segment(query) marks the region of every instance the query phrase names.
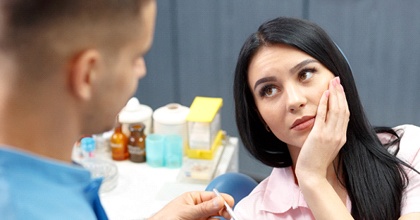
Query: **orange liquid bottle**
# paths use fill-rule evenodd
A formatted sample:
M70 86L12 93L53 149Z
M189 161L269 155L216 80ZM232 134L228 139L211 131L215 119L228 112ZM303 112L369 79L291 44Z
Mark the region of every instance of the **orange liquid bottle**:
M122 125L118 123L116 127L115 127L113 135L111 137L110 142L112 153L112 159L118 161L125 160L129 158L128 143L128 139L126 135L122 132Z

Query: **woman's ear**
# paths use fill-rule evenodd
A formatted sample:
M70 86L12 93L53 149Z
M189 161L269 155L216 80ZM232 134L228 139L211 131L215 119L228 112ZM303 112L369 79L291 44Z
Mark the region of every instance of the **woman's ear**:
M71 62L70 61L68 72L69 76L68 77L70 88L75 96L83 100L88 100L91 98L93 91L93 84L95 80L98 69L98 65L100 58L100 53L96 50L90 49L80 52L79 54L75 55Z

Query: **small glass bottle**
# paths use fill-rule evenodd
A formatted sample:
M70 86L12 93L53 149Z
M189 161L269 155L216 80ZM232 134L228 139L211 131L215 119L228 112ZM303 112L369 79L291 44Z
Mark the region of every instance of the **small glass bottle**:
M91 137L90 136L86 137L83 137L80 141L80 147L82 151L83 157L84 159L88 158L92 158L94 157L94 153L96 146L95 140Z
M111 137L110 142L111 147L112 151L112 159L115 160L119 161L128 159L129 155L128 148L127 143L128 145L128 139L126 135L122 132L122 124L118 123L114 130L114 132Z
M145 144L145 139L146 137L144 133L145 125L142 123L137 123L135 124L131 124L129 128L130 132L130 134L128 142L128 147L130 156L129 159L133 162L138 162L136 163L144 162L146 161Z

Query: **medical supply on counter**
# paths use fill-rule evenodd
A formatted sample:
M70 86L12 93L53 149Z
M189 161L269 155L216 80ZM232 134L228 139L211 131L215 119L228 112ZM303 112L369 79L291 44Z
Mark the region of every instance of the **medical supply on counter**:
M138 163L147 161L146 160L145 143L146 136L144 133L145 126L142 122L137 124L131 124L129 127L130 135L128 139L128 143L129 157L130 161Z
M113 132L113 130L112 130L97 134L93 134L91 135L92 137L95 141L95 153L97 157L98 153L100 155L107 155L111 152L110 143L110 139Z
M188 139L187 128L187 124L186 119L189 113L190 109L177 103L171 103L157 109L153 113L153 133L157 134L168 135L180 135L183 141L184 147L186 149Z
M100 189L100 193L103 193L108 192L115 188L118 182L118 171L117 167L113 161L103 159L99 158L91 158L87 159L80 160L80 164L91 172L91 177L94 178L103 178L103 180Z
M85 168L90 171L92 178L103 178L102 184L100 188L100 192L107 192L113 189L117 185L118 177L118 171L116 165L111 161L103 158L95 157L94 153L96 146L95 140L91 137L83 137L80 141L80 147L83 152L88 153L81 159L74 162L79 164Z
M178 135L167 135L155 134L151 134L146 137L146 161L150 166L155 167L162 167L177 168L181 167L182 163L183 155L183 144L182 137Z
M165 138L165 158L164 156L165 162L165 166L171 168L176 168L181 167L183 158L183 138L179 135L166 135Z
M203 97L197 96L190 107L190 111L187 117L188 140L187 153L186 151L187 157L201 159L212 159L217 148L221 143L223 137L223 133L221 130L221 119L220 110L223 104L223 99L221 98Z
M148 164L153 167L163 167L165 164L164 158L165 148L164 136L163 135L155 134L151 134L146 137L146 158L147 164Z
M224 151L227 146L231 145L230 141L230 137L227 135L225 131L220 131L222 137L220 143L218 147L216 147L211 159L201 159L186 157L183 158L183 163L179 174L177 179L182 182L203 183L205 184L210 182L215 176L217 172L217 168L219 164Z
M139 100L135 97L132 97L127 103L125 107L121 110L118 116L118 120L122 125L122 130L125 135L128 136L130 135L129 131L129 127L131 124L142 123L146 126L145 127L144 133L147 135L151 133L152 132L151 127L152 129L152 116L153 112L152 108L146 105L140 104Z
M96 147L95 142L95 140L91 137L83 137L80 141L80 148L84 159L85 158L93 158L94 156L94 151Z
M125 160L129 158L128 145L128 138L122 131L122 124L118 123L114 129L114 131L110 139L110 143L111 149L112 159L118 161Z

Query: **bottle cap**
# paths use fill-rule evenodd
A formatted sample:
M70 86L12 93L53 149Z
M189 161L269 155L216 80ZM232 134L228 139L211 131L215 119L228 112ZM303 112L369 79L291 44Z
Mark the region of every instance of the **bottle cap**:
M127 103L125 107L120 111L118 119L120 123L130 123L143 122L151 118L153 111L149 106L140 104L139 100L135 97L132 97Z
M130 132L136 131L140 131L141 132L145 129L145 125L142 123L138 123L134 124L131 124L129 127Z
M186 123L186 119L189 113L189 108L181 105L177 103L171 103L159 108L154 111L153 116L154 121L161 124L168 125L182 124Z
M95 149L95 140L91 137L85 137L81 139L80 146L82 150L89 153L94 151Z

